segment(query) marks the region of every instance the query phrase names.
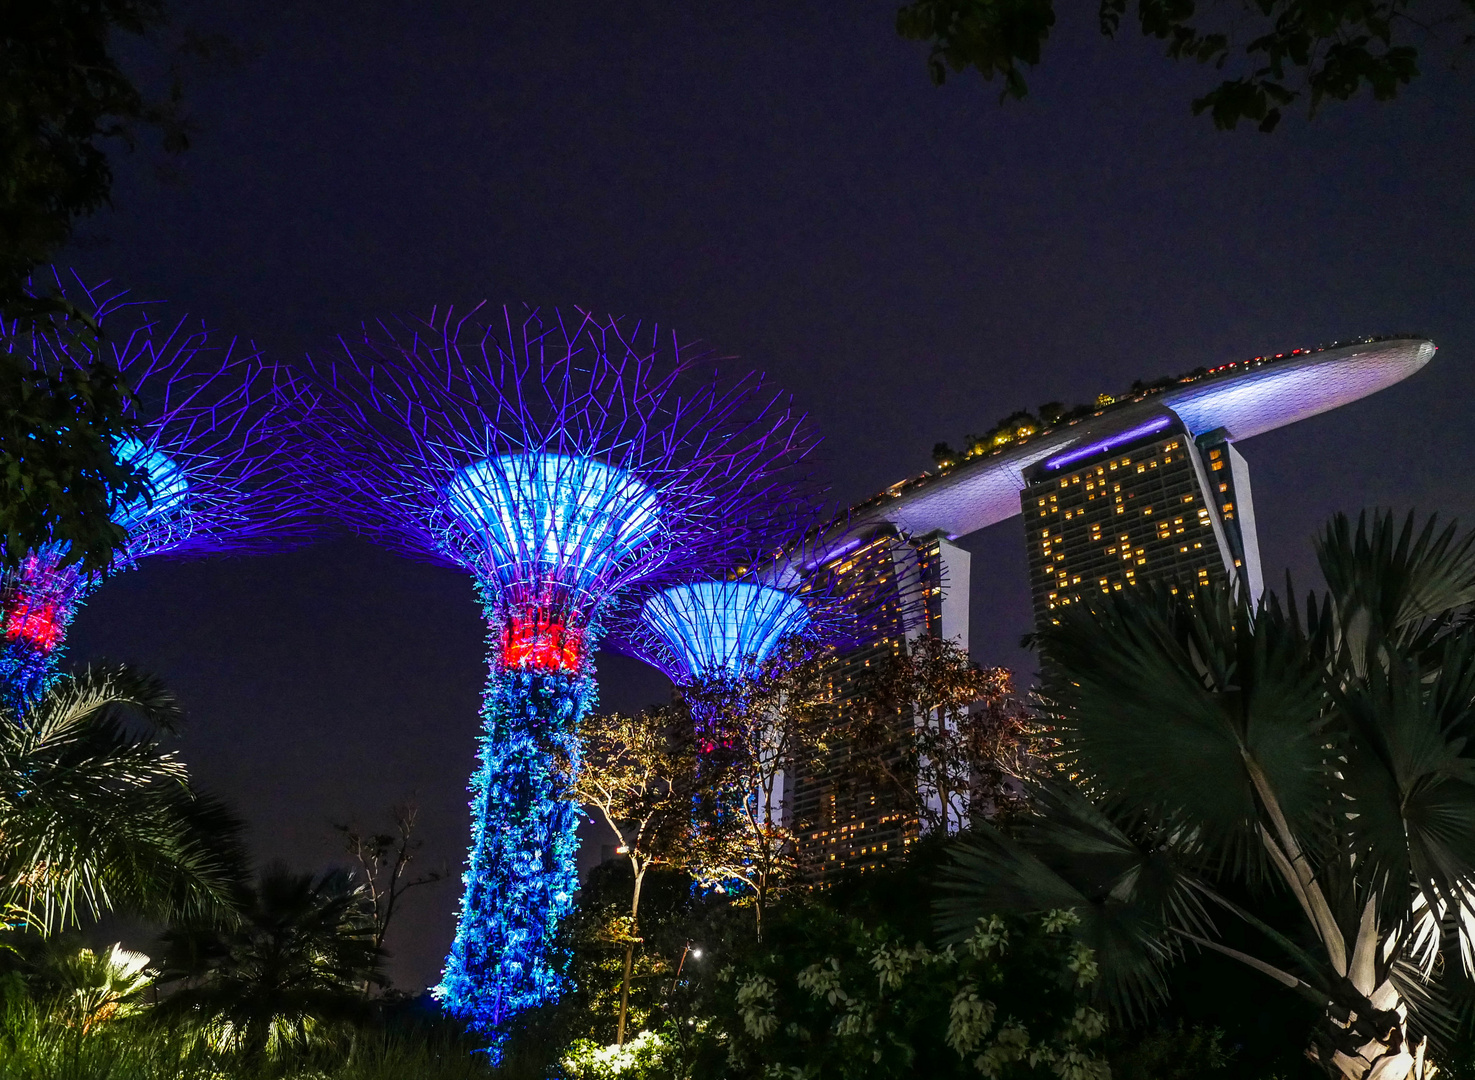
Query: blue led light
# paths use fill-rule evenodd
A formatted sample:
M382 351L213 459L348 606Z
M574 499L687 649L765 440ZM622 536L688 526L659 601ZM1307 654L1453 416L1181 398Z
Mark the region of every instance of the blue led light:
M1071 464L1134 441L1147 435L1162 431L1171 424L1171 417L1159 416L1147 422L1087 445L1057 456L1046 461L1044 467L1048 470L1056 470Z
M597 575L627 560L658 533L660 523L658 495L628 472L588 458L551 454L499 455L460 468L444 490L450 515L464 528L480 535L495 563L504 566L543 564L572 570L575 574Z
M578 765L577 724L593 703L596 688L591 673L552 672L533 668L495 668L487 691L477 769L471 781L472 839L455 939L435 995L449 1011L489 1038L495 1058L509 1018L557 999L566 983L562 960L553 949L559 922L570 910L577 885L578 807L562 797L568 779L559 770Z
M784 637L804 630L810 619L802 600L779 589L743 582L706 582L670 588L648 599L642 610L643 622L669 645L687 668L686 678L719 673L736 674L745 659L765 660Z
M122 464L140 469L147 475L151 490L152 500L140 497L114 507L112 517L116 523L130 530L141 523L164 514L181 505L187 497L189 486L184 470L165 453L129 436L119 441L114 448L116 459Z

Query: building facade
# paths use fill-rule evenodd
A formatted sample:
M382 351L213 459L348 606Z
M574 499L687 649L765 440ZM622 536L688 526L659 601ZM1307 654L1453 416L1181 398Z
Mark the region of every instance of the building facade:
M1030 469L1020 501L1027 532L1029 571L1036 626L1058 621L1058 609L1152 579L1184 587L1231 581L1257 599L1262 587L1247 468L1238 452L1216 432L1194 441L1177 415L1166 412L1115 435L1049 458Z
M838 657L829 676L833 717L840 722L848 708L853 708L867 672L922 633L947 639L967 650L970 554L941 536L899 543L894 531L885 530L851 552L822 566L820 572L846 577L869 590L877 586L894 597L891 608L878 609L873 642ZM806 879L821 885L844 871L872 869L904 851L920 837L923 828L916 812L864 781L856 768L849 748L843 741L829 744L817 761L796 765L786 815L796 835L800 866ZM899 750L916 718L897 715L896 743Z

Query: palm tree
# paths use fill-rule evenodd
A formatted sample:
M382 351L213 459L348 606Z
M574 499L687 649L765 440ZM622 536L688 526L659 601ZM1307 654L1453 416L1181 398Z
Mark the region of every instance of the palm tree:
M87 948L76 948L52 957L45 974L56 985L58 1013L85 1035L100 1025L136 1014L142 1008L141 999L152 986L155 973L148 967L150 959L147 955L125 949L121 944L114 944L109 950L100 952Z
M161 747L158 734L176 729L180 714L177 704L156 679L125 667L106 667L55 680L34 703L16 710L0 710L0 900L12 923L49 933L79 917L120 909L160 920L229 910L233 903L241 862L238 822L217 802L194 791L179 757Z
M335 871L318 877L294 874L280 865L267 868L256 887L245 889L238 919L231 923L201 923L173 928L164 937L166 949L161 981L182 984L159 1005L161 1018L191 1019L213 1028L222 1040L254 1058L283 1043L305 1044L321 1024L361 1019L368 1013L365 984L381 983L382 950L375 944L375 922L367 893L344 873Z
M1434 1074L1427 1047L1448 1017L1448 985L1475 957L1475 537L1378 514L1353 528L1344 516L1334 519L1316 545L1328 591L1308 598L1303 618L1271 596L1254 610L1222 588L1125 590L1092 606L1062 609L1060 623L1041 632L1046 720L1053 727L1055 774L1038 783L1033 815L1003 830L980 823L961 844L937 907L940 927L953 938L964 935L982 912L1073 907L1103 967L1105 994L1127 1013L1164 991L1161 972L1188 944L1225 954L1316 1003L1323 1015L1307 1054L1333 1076L1357 1080L1421 1080ZM1295 898L1299 919L1281 925L1262 901L1276 890ZM1213 917L1238 925L1231 945Z

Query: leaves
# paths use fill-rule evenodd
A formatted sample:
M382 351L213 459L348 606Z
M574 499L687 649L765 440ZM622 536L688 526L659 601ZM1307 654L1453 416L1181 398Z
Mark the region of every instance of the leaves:
M166 952L161 981L181 984L159 1007L177 1020L222 1024L226 1039L253 1056L283 1042L305 1043L319 1022L362 1018L368 1010L364 987L382 980L373 914L365 890L339 871L317 877L295 874L279 865L268 868L254 887L243 889L238 920L226 923L216 921L188 923L172 928L164 937Z
M1253 611L1226 588L1137 588L1073 608L1037 636L1045 655L1044 699L1056 746L1051 756L1057 772L1032 794L1032 814L999 830L981 825L962 843L938 904L939 927L954 938L980 910L1035 911L1066 905L1082 916L1077 934L1099 959L1108 1000L1131 1007L1161 988L1160 970L1186 941L1225 954L1315 1001L1326 1011L1317 1052L1411 1053L1421 1034L1439 1038L1451 1009L1436 963L1440 949L1457 945L1467 964L1475 948L1475 662L1475 537L1430 521L1421 528L1379 512L1352 524L1335 518L1317 544L1329 592L1308 598L1304 624L1270 595ZM1280 924L1260 903L1267 885L1287 890L1299 903L1300 924ZM1242 924L1232 945L1206 917L1209 906Z
M1391 100L1419 74L1417 49L1395 38L1418 31L1436 44L1459 44L1462 26L1468 32L1475 7L1466 0L1451 5L1429 0L1260 0L1247 4L1185 0L1137 0L1137 19L1142 35L1164 42L1169 59L1194 61L1217 69L1242 68L1191 103L1194 115L1208 113L1217 128L1231 131L1242 121L1254 122L1263 133L1275 130L1288 106L1304 100L1311 115L1328 100L1348 101L1366 88L1377 101ZM1002 98L1024 98L1028 88L1021 69L1040 64L1043 45L1056 21L1052 0L914 0L897 11L897 30L902 37L932 44L926 65L934 84L945 83L948 73L973 69L988 80L1003 77ZM1103 36L1115 37L1128 13L1128 0L1100 0L1097 23Z
M158 918L216 913L232 907L240 862L239 823L216 802L193 791L179 758L161 748L153 731L172 729L180 719L177 704L156 680L125 667L99 668L56 682L38 702L19 715L0 715L0 890L5 901L27 909L30 921L45 932L76 920L83 912L94 915L119 908Z
M1023 770L1029 732L1025 712L1012 693L1012 676L1006 668L980 668L955 643L924 635L880 661L861 678L853 704L838 717L827 738L845 745L848 765L865 782L867 793L881 794L923 823L927 831L945 833L959 827L968 816L1006 811L1017 801L1016 779Z
M159 128L166 152L177 152L189 145L179 111L178 78L168 99L150 102L122 69L112 49L120 34L143 35L162 24L165 15L162 0L40 0L6 6L4 35L0 35L0 142L7 150L0 181L0 308L8 315L30 319L57 308L39 308L24 287L29 273L69 239L76 221L109 203L113 176L102 142L114 138L131 148L140 124Z
M1024 98L1028 87L1019 66L1039 64L1042 46L1056 20L1052 0L916 0L897 11L897 32L906 39L933 42L927 65L934 84L943 85L949 71L956 73L972 68L991 81L996 74L1003 78L1001 97Z
M26 336L0 341L0 532L4 538L3 563L13 568L32 551L49 550L63 566L76 562L88 572L107 570L127 539L127 531L112 519L113 507L151 496L143 469L118 462L114 448L122 439L137 436L137 424L128 414L128 393L113 369L102 362L69 365L57 371L39 370L25 352Z
M1090 950L1103 975L1092 991L1099 1003L1128 1018L1167 992L1162 972L1180 950L1168 927L1205 931L1209 923L1197 894L1198 879L1157 833L1145 829L1132 836L1065 783L1040 779L1029 791L1034 814L1011 823L1006 830L979 821L954 844L953 863L942 872L934 908L938 930L944 941L970 944L977 939L980 918L993 911L1032 913L1070 912L1070 933Z
M694 857L695 870L711 885L736 886L750 893L754 902L756 929L761 940L763 912L772 894L785 888L797 874L795 821L786 813L783 778L798 762L815 760L829 699L825 654L813 654L803 642L793 637L745 675L716 674L687 688L684 698L700 748L699 850Z
M1324 812L1327 795L1323 765L1328 738L1323 671L1303 630L1272 602L1255 615L1226 587L1210 586L1191 592L1153 586L1114 594L1093 606L1072 607L1039 637L1048 661L1044 692L1056 721L1060 767L1080 772L1093 792L1113 806L1133 807L1167 829L1178 823L1195 831L1195 842L1208 858L1227 860L1259 876L1264 870L1257 777L1274 787L1281 812L1299 825Z
M724 1060L699 1060L692 1074L736 1078L780 1075L856 1078L977 1076L980 1058L1000 1077L1103 1075L1093 1045L1104 1032L1104 1019L1084 1002L1080 982L1092 959L1067 933L1069 917L1056 913L1042 919L981 919L965 948L939 950L900 938L890 924L865 922L813 904L787 905L776 921L772 942L741 958L727 982L718 981L712 1017L701 1036ZM1078 1074L1055 1065L1084 1067Z

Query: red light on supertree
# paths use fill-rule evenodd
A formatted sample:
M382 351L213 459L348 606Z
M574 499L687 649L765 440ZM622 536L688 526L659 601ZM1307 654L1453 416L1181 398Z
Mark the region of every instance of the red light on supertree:
M547 671L578 671L585 659L585 634L582 629L569 625L561 618L543 608L509 616L502 638L502 651L498 662L505 667L532 667Z
M56 645L62 636L64 627L56 604L44 601L33 602L28 598L22 597L14 608L7 613L4 631L6 638L11 641L22 640L39 651L49 653Z

